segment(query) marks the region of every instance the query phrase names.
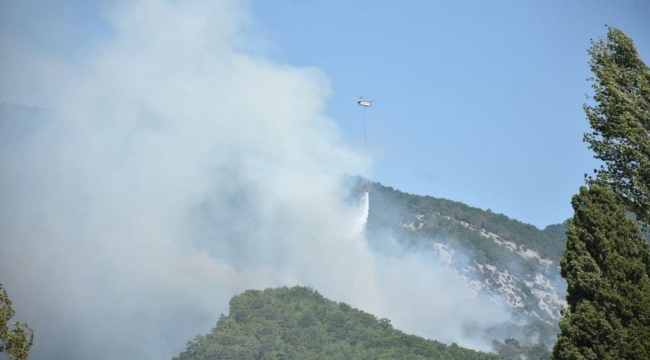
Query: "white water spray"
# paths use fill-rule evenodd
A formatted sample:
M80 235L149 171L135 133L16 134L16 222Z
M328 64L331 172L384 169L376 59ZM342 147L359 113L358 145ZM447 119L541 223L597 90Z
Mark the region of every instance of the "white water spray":
M368 220L369 210L369 192L366 191L360 207L359 212L356 219L354 223L354 227L353 231L355 236L360 236L364 233L366 225Z

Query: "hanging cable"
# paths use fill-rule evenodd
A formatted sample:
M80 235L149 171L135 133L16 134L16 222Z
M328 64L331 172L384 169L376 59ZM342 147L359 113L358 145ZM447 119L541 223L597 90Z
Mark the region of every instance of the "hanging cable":
M368 173L368 164L367 145L367 141L366 120L366 107L363 107L363 114L364 134L364 145L365 165L365 172L366 182L367 184L369 180Z
M364 145L365 167L365 173L366 193L369 193L369 189L368 162L367 139L366 116L366 108L372 106L373 100L369 100L363 99L363 95L357 99L357 104L363 107L363 116L364 138Z

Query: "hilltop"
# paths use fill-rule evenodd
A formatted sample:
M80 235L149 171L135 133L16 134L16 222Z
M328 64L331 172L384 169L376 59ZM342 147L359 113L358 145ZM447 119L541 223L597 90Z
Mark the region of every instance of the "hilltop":
M296 286L291 288L286 287L262 290L249 290L231 299L229 316L222 315L210 333L197 336L175 360L240 359L265 359L269 360L290 359L389 359L412 360L424 359L489 360L504 359L498 355L466 349L455 344L447 345L434 340L428 340L393 329L389 319L381 319L345 304L326 299L314 289Z

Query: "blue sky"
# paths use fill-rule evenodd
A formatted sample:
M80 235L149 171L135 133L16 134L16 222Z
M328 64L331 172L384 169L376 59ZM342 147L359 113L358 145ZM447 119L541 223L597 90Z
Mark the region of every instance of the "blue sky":
M605 24L619 28L632 37L647 64L650 54L650 3L643 1L408 1L334 1L312 2L292 0L264 1L251 2L255 27L270 44L269 54L279 61L322 69L331 81L332 93L328 111L350 140L363 146L362 112L351 98L360 95L377 100L375 106L367 112L369 151L373 160L371 179L407 192L446 198L501 213L539 227L562 221L571 216L570 198L583 182L583 176L597 165L581 136L589 127L582 109L586 93L590 92L588 58L589 39L606 35Z
M408 1L348 1L250 0L250 31L257 42L243 46L277 62L321 69L332 84L327 113L342 129L343 141L363 148L362 111L352 98L362 95L377 101L367 113L368 149L372 162L370 178L406 192L446 198L497 212L540 227L559 222L571 216L570 198L583 182L583 176L597 165L581 136L589 128L582 109L586 94L590 91L587 49L590 39L606 35L605 24L617 27L633 38L643 58L650 59L650 3L640 0L617 1ZM106 24L104 10L119 2L82 1L70 2L10 1L3 5L0 30L44 53L57 53L82 66L98 40L111 36L111 29Z

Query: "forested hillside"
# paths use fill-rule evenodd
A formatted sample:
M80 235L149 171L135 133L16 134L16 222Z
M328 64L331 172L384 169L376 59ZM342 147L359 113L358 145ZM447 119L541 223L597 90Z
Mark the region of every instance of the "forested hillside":
M410 194L376 183L371 183L373 205L370 212L369 225L375 228L395 227L395 220L408 223L415 219L422 220L422 230L427 236L435 238L443 238L473 247L477 257L490 259L497 261L496 248L489 243L479 239L476 231L466 231L480 229L486 232L497 234L501 239L515 243L537 252L544 258L551 260L557 264L565 247L565 226L561 224L551 225L543 231L530 224L526 224L502 214L469 206L463 203L435 197Z
M230 300L230 315L222 315L210 333L197 336L175 360L236 359L240 360L255 359L275 360L284 359L384 359L415 360L419 359L474 360L502 359L499 355L465 349L453 344L449 345L407 334L393 328L388 319L378 319L372 315L353 308L346 304L328 300L313 289L298 286L291 288L285 287L261 291L250 290Z
M439 256L430 260L442 263L454 271L457 276L448 280L463 283L479 296L485 296L511 307L516 318L522 319L518 324L512 323L487 335L494 339L513 338L507 343L501 343L494 349L503 349L504 347L533 346L541 343L548 347L552 345L559 330L557 324L562 306L566 303L564 299L565 284L559 273L559 260L565 246L565 224L552 225L543 230L499 214L469 206L462 203L438 198L410 194L376 183L370 183L371 201L366 236L366 242L377 251L393 252L395 248L381 249L387 238L395 239L405 252L422 253L430 252ZM363 179L357 179L357 186L364 187Z

